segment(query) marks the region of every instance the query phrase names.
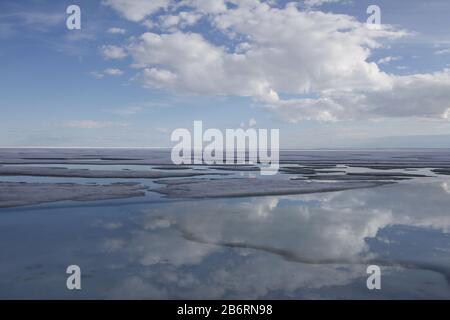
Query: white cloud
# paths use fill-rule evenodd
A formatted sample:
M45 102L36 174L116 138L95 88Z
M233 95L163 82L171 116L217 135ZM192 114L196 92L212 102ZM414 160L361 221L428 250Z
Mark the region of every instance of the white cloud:
M205 13L213 13L215 14L227 11L227 7L224 0L217 0L213 1L209 0L183 0L181 1L180 1L179 5L190 6L196 9L200 12Z
M387 56L387 57L380 59L379 59L377 63L380 64L389 64L391 62L397 61L402 59L402 57L398 56Z
M126 57L127 55L126 51L121 47L113 45L105 45L100 48L102 54L105 59L122 59Z
M284 100L286 101L279 100L267 105L267 109L279 114L285 121L292 123L296 123L305 120L316 120L322 122L331 122L339 120L339 115L346 116L346 109L331 99L326 97L323 98L313 99L300 99Z
M121 28L113 27L108 29L108 33L113 34L125 34L126 32L126 30Z
M447 119L450 112L450 70L430 74L422 74L406 76L392 76L390 86L376 90L331 91L316 99L303 99L287 101L281 101L271 107L273 111L277 112L286 120L293 123L308 119L316 119L324 121L330 121L342 119L354 119L396 117L415 117L424 118Z
M151 29L155 27L155 23L153 21L149 20L146 20L142 22L142 25L149 29Z
M114 128L122 128L127 127L130 125L126 123L107 121L83 120L73 120L65 123L65 127L71 128L82 129L93 129Z
M147 86L155 88L163 88L167 86L171 86L172 84L176 82L177 76L173 73L167 70L163 70L155 68L147 68L143 70L141 80L142 78Z
M384 90L379 91L369 91L364 94L363 108L370 108L371 113L382 116L386 116L405 117L412 116L432 118L445 118L445 114L450 107L450 90L447 89L450 87L450 70L443 71L430 74L419 74L407 76L392 76L393 82L392 86Z
M104 0L103 4L111 7L125 17L126 19L137 22L142 20L146 17L162 9L167 7L171 1L169 0Z
M206 17L210 26L228 38L219 45L212 42L201 34L183 31L181 14L168 11L161 21L169 33L148 32L132 39L128 45L120 50L122 58L128 53L132 58L134 67L140 69L138 77L146 87L166 89L179 93L210 95L227 95L249 97L266 105L271 110L292 122L308 119L323 121L391 116L443 118L448 113L450 96L445 89L450 81L450 74L446 71L431 74L400 76L382 72L377 63L369 61L373 51L382 47L385 41L393 41L411 34L384 24L380 30L371 30L363 23L348 15L299 10L295 3L282 8L271 7L270 3L256 0L228 0L236 6L228 9L223 1L215 1L185 0L177 4L191 7L195 18L191 20L192 25L196 23L200 15ZM379 65L400 59L394 55L378 60ZM308 1L312 6L324 1ZM283 95L298 97L284 100ZM170 7L168 2L162 8Z
M380 87L389 82L389 76L381 72L376 64L367 62L371 47L378 47L377 38L400 36L404 33L385 30L374 32L369 30L362 24L350 17L339 15L298 11L294 6L289 6L285 9L271 9L268 5L257 2L255 6L244 6L234 10L229 10L215 17L213 23L217 28L225 33L231 30L248 38L245 42L247 49L246 53L231 52L226 48L213 45L200 34L177 32L170 34L145 33L130 45L128 49L136 65L145 69L141 76L145 84L151 86L164 84L176 91L204 94L247 96L270 102L279 100L278 93L304 94L313 91L327 90L331 88ZM155 76L163 72L166 76L162 81L155 82Z
M202 15L194 13L188 12L181 12L176 15L164 15L159 17L159 26L163 29L170 31L177 31L175 30L186 28L187 26L191 26L197 23L201 16Z
M106 69L102 72L106 75L113 76L121 76L123 73L123 71L119 69L113 68L109 68L107 69Z
M105 77L106 76L113 76L115 77L123 75L124 72L122 70L115 68L107 68L101 72L97 71L93 71L89 73L94 77L98 79L101 79Z

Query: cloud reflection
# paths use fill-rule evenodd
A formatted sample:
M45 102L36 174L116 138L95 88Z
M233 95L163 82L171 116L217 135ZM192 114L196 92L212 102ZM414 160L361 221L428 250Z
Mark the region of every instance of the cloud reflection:
M354 285L365 286L365 266L374 261L384 265L384 274L394 274L406 268L431 273L438 273L437 285L446 288L443 292L450 298L450 290L444 278L449 276L450 257L441 253L449 250L450 213L447 209L450 204L450 199L442 181L405 183L373 189L369 189L297 196L233 199L166 204L163 208L146 208L133 218L133 229L126 240L126 246L118 246L116 251L126 255L132 261L139 263L147 272L143 275L135 275L116 287L114 293L124 293L134 284L141 289L147 284L150 288L147 296L144 289L142 297L154 297L157 291L163 296L177 298L258 298L274 296L290 297L307 296L313 292L320 296L323 292L319 289ZM409 236L432 229L440 243L438 247L431 243L423 243L414 248ZM421 285L409 279L408 289L418 293ZM427 275L422 282L432 282ZM415 228L404 230L399 227ZM407 236L399 237L406 232Z

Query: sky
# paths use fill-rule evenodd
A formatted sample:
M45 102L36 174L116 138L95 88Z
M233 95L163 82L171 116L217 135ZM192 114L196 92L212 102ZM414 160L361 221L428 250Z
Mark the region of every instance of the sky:
M0 7L0 147L171 147L170 133L177 128L193 129L193 121L202 120L204 128L243 128L280 129L280 147L300 149L331 148L434 147L450 147L450 2L445 0L371 0L303 0L299 1L249 0L96 0L75 1L27 0L23 1L1 0ZM81 10L81 30L68 30L66 8L77 4ZM376 29L367 25L368 5L377 5L381 11L381 25Z

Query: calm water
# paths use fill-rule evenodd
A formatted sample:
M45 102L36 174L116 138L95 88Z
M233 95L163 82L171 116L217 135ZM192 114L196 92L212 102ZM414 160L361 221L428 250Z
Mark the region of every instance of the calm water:
M0 298L450 298L450 178L439 177L431 179L417 179L377 188L309 195L191 201L161 201L154 197L80 204L74 203L61 203L31 207L0 210ZM82 290L75 292L66 290L66 266L78 264L82 271ZM366 286L368 264L379 264L382 270L382 290L370 292Z
M274 196L204 200L169 199L150 191L146 197L128 199L90 202L62 202L0 210L0 298L186 298L190 299L237 298L341 299L346 298L450 298L450 176L433 174L429 168L449 166L450 150L428 150L397 152L330 152L292 152L282 155L290 166L304 163L350 172L398 172L429 175L425 178L417 178L375 188L291 196ZM169 163L167 153L135 149L131 155L136 159L114 164L115 159L98 166L98 157L125 158L130 156L129 150L2 150L0 164L21 162L28 166L45 166L99 170L147 170L154 164ZM152 188L161 186L148 179L103 179L3 176L0 181L57 183L61 182L90 183L138 182ZM82 274L82 291L69 291L66 287L66 268L70 265L80 265ZM371 291L366 288L367 267L373 263L381 267L381 290ZM231 176L219 176L223 178L253 177L259 179L291 179L302 175L281 173L273 177L261 177L258 172L227 172ZM389 168L393 164L415 163L415 169ZM62 158L69 163L47 162L53 158ZM77 165L78 157L92 162ZM210 170L200 166L188 170ZM373 164L386 166L382 171ZM361 163L350 168L345 164Z

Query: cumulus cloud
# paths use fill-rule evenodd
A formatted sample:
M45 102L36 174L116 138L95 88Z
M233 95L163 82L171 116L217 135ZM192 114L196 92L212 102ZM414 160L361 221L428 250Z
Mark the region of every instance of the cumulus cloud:
M213 13L215 14L223 12L227 10L227 6L224 0L218 0L214 1L206 0L183 0L178 4L181 6L189 6L203 13ZM230 1L230 3L237 2L235 1ZM242 1L240 2L244 2L246 1Z
M189 26L196 24L201 17L201 15L196 13L186 12L181 12L175 15L163 15L159 17L159 26L163 29L170 31L175 31L179 29L183 29Z
M122 59L126 57L127 55L126 51L121 47L113 45L105 45L100 48L102 54L105 59Z
M167 8L170 2L170 0L112 0L104 0L103 3L104 4L111 7L127 19L133 21L137 22L142 20L149 15L160 10L160 9Z
M366 25L347 15L321 12L314 10L301 11L296 4L291 3L282 8L274 7L270 3L256 0L229 0L235 6L229 7L222 1L185 0L176 4L167 2L159 5L159 9L184 8L182 12L168 10L159 22L163 32L147 32L131 39L125 49L112 46L103 49L105 57L123 57L128 53L132 58L134 67L140 70L137 78L147 87L167 89L180 93L250 97L293 123L306 119L325 121L389 116L446 118L448 113L450 98L444 89L450 81L450 74L445 70L431 74L401 76L384 73L378 65L400 59L392 55L376 62L369 61L373 51L383 47L385 42L408 36L408 32L385 24L378 30L370 30ZM215 44L207 35L184 30L185 26L195 25L202 16L206 18L210 26L228 40ZM134 9L139 0L122 10L122 14ZM140 20L156 11L148 9L147 14L136 20ZM318 5L325 1L309 1L311 5ZM291 99L282 99L286 95L295 96ZM107 2L122 3L113 0ZM420 89L426 89L426 95ZM191 9L187 14L186 7Z

